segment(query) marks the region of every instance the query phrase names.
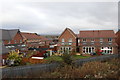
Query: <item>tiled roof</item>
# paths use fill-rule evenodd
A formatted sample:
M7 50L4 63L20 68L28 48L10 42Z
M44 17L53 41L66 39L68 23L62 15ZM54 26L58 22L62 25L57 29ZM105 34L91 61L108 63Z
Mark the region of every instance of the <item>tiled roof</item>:
M76 38L77 36L71 29L67 28L65 29L69 30Z
M66 28L59 37L60 38L62 34L63 36L63 34L67 29L74 37L78 37L77 36L71 29L67 28Z
M43 36L39 36L42 42L43 41L49 40L47 38Z
M23 37L24 38L30 40L40 39L41 40L46 40L48 39L44 37L36 34L37 33L27 33L23 32L21 33Z
M26 33L23 32L21 33L23 37L24 38L29 40L34 39L40 39L40 38L37 34L33 33Z
M19 30L20 29L14 29L10 30L4 29L0 29L0 33L2 33L2 35L0 35L0 40L12 40Z
M101 38L111 37L115 37L115 34L113 30L93 30L89 31L90 30L86 31L80 31L79 36L77 37L88 38L92 38L90 37L96 38L103 37Z
M77 37L79 37L79 34L76 34Z

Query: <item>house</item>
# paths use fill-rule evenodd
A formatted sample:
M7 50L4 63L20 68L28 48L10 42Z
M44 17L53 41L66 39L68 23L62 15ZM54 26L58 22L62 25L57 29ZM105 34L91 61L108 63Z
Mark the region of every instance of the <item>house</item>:
M108 54L114 54L118 53L117 50L117 45L115 41L115 34L113 30L87 30L85 31L80 31L79 35L78 36L78 44L80 51L81 54L89 54L94 52L98 52L96 51L101 50L103 53Z
M23 38L24 44L26 44L28 48L31 47L39 48L39 46L42 46L49 45L49 43L47 43L47 38L46 38L35 33L29 33L21 32Z
M118 45L118 51L120 54L120 28L116 34L116 42Z
M4 29L0 29L0 32L2 32L2 35L0 35L0 39L2 43L5 47L10 49L11 50L20 49L20 50L24 49L23 38L21 34L20 33L19 29L14 29L10 30Z
M58 39L59 35L45 35L46 39L47 38L50 43L50 45L54 45L58 43Z
M66 28L59 37L58 40L59 40L58 45L58 51L59 53L63 53L67 50L69 53L71 50L72 54L74 52L76 52L80 54L88 54L92 53L101 52L105 54L114 54L118 53L118 49L117 48L118 46L115 41L116 37L115 34L113 30L92 30L80 31L79 34L75 34L71 29L67 28Z
M51 42L49 39L41 35L39 35L39 36L41 40L41 42L40 42L42 46L49 46Z
M76 51L76 46L78 45L77 42L77 36L71 29L67 28L66 28L58 38L58 52L63 53L66 51L70 52L71 51Z

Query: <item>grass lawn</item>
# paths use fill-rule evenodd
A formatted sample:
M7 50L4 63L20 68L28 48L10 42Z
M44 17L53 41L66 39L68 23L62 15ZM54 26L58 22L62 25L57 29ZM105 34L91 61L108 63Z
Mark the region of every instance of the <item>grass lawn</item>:
M61 56L51 56L44 59L44 61L45 59L47 63L56 62L62 62L63 60ZM80 59L89 58L91 56L86 56L76 55L72 55L72 59L75 60Z
M45 59L47 63L54 62L62 62L63 61L62 57L58 56L52 56L45 58Z
M74 60L87 58L92 57L90 56L84 56L78 55L74 55L72 56Z

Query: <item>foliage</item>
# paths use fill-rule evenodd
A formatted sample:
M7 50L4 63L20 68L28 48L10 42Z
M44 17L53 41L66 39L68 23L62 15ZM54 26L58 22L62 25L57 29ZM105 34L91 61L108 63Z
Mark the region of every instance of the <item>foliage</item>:
M27 58L31 57L33 55L38 53L35 51L29 50L26 55Z
M68 64L68 65L72 64L72 60L73 62L71 55L69 54L64 53L62 57L64 63Z
M14 66L15 66L19 65L22 59L20 55L16 52L15 51L11 51L11 53L10 51L7 59L9 60L13 60L14 62Z
M62 62L63 61L61 57L59 56L50 56L46 58L45 59L45 63L49 63L56 62Z
M63 67L59 67L55 70L52 72L47 72L46 74L46 72L40 75L39 77L44 78L91 78L89 79L98 78L105 78L103 79L108 78L117 78L116 80L120 78L120 76L118 74L120 71L120 66L119 68L120 64L120 59L114 59L104 62L96 61L92 62L88 62L84 64L80 67L74 67L70 65L66 65Z
M76 55L72 55L73 60L82 59L92 57L90 56L86 56Z

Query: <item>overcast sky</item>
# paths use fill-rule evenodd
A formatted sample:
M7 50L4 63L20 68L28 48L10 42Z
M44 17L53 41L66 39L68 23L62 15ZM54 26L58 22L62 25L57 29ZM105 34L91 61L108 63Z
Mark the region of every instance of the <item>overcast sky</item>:
M116 2L35 2L31 1L21 2L5 0L5 1L3 0L2 3L2 13L0 13L0 21L2 24L2 28L7 29L15 29L20 28L21 31L34 32L38 33L39 34L59 34L67 27L71 29L76 33L77 33L81 30L107 30L112 29L116 31L117 31L118 27L118 3ZM7 5L6 3L7 1Z

